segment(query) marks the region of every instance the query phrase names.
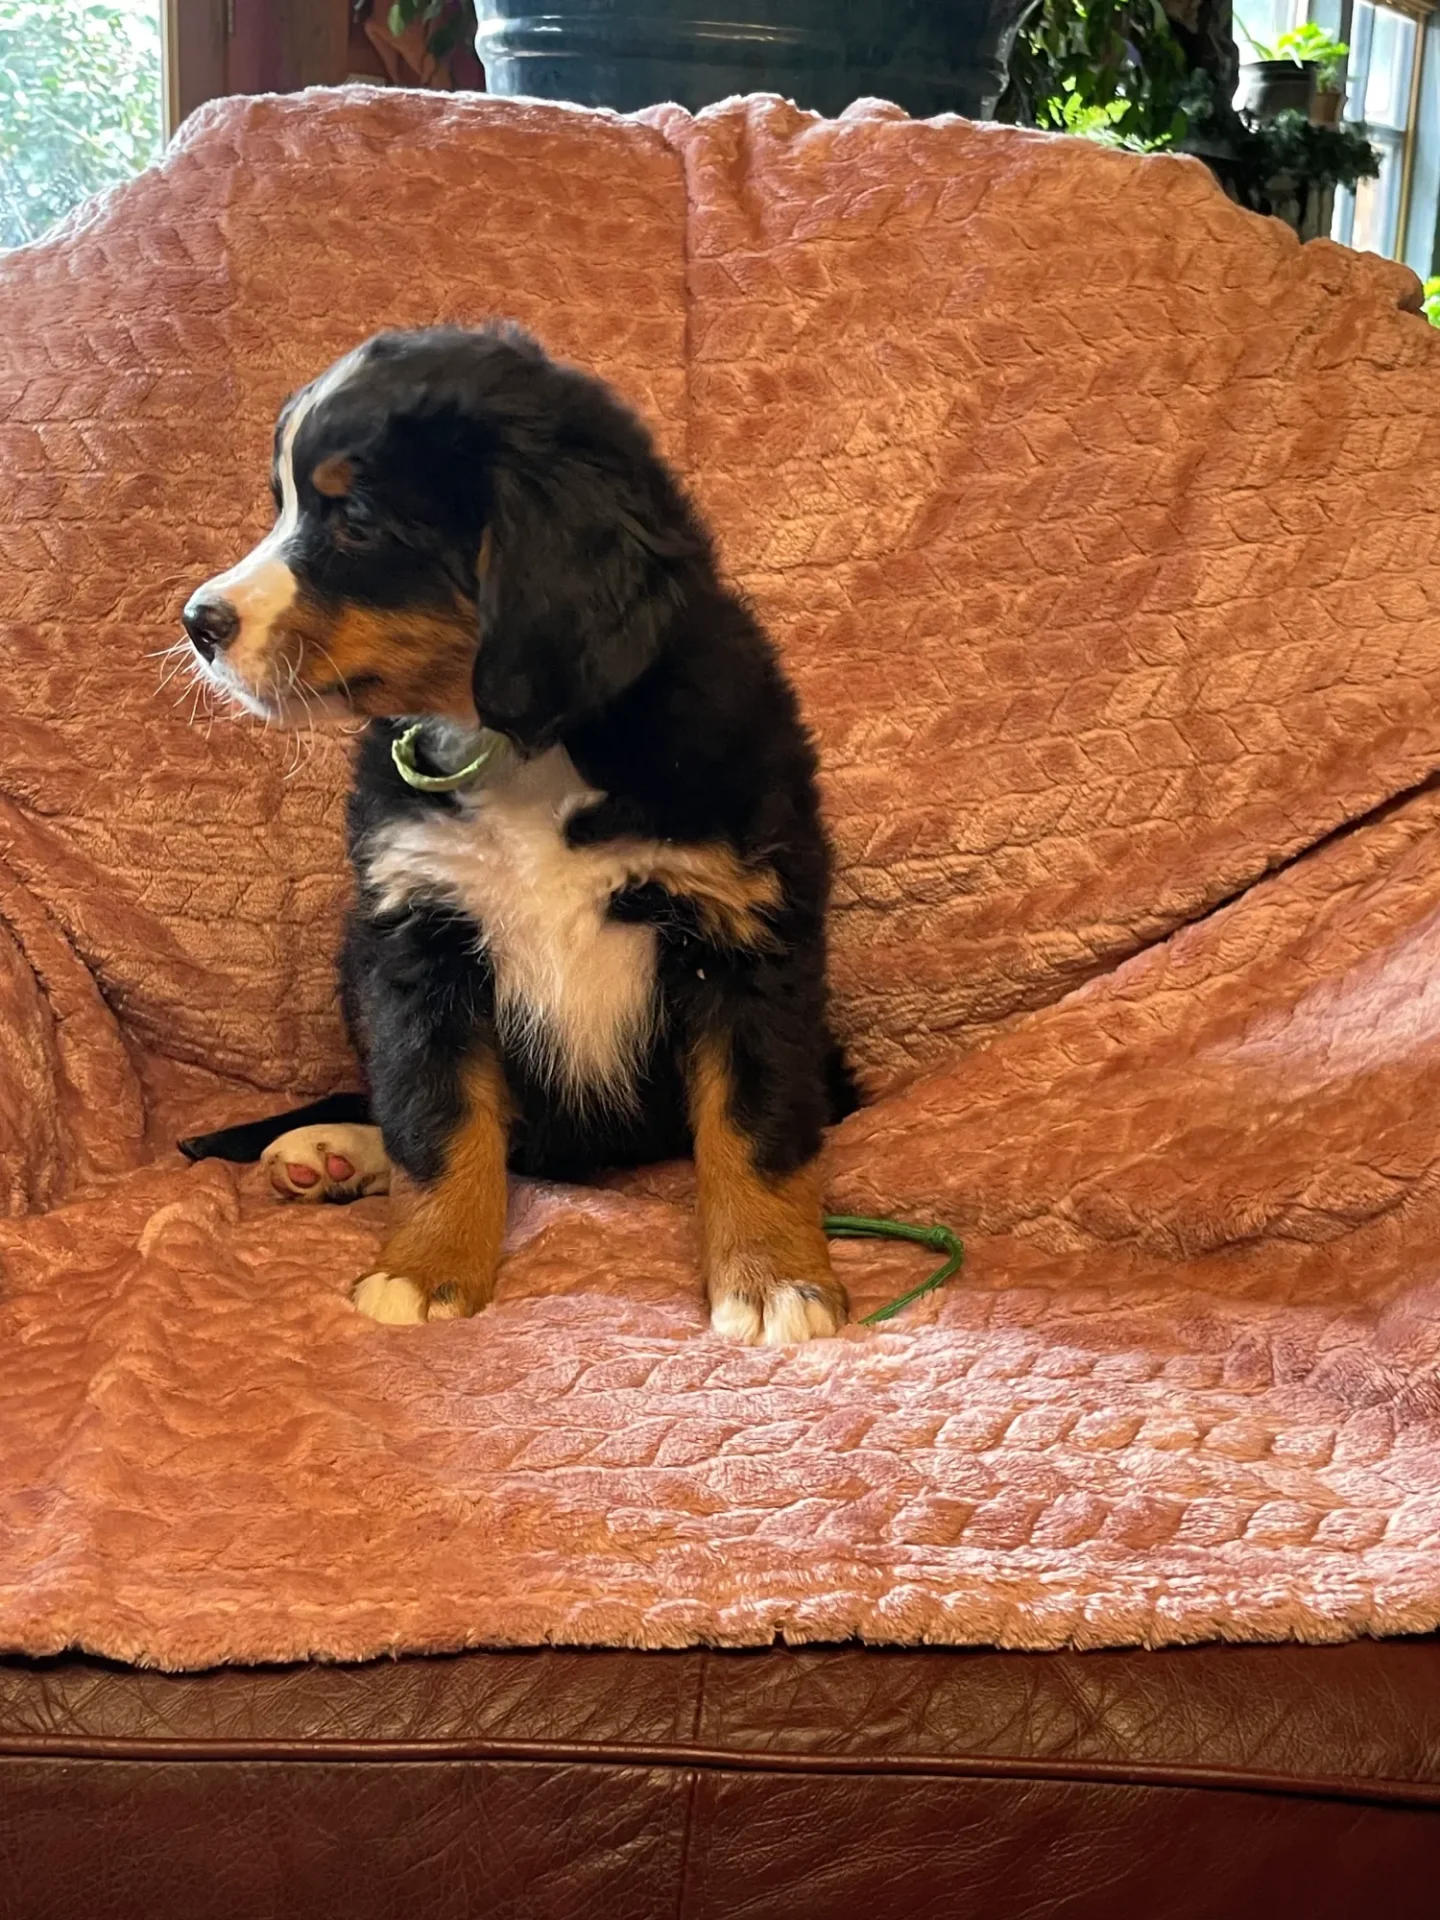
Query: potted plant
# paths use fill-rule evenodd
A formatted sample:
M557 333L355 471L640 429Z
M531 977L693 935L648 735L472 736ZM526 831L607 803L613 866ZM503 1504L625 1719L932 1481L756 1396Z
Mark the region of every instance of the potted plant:
M1254 210L1284 219L1306 240L1329 233L1336 187L1354 188L1361 180L1378 176L1380 156L1357 125L1316 123L1301 110L1292 109L1269 118L1246 117L1233 142L1232 177L1236 197Z
M1315 71L1315 86L1310 105L1310 118L1316 125L1336 125L1340 121L1345 101L1344 75L1349 46L1311 21L1278 36L1276 49L1291 58L1313 64Z
M467 29L485 70L486 90L501 96L525 95L630 111L670 99L694 110L734 93L771 90L831 116L867 94L894 101L917 118L949 111L981 119L991 117L1005 78L1005 61L1018 17L1033 0L751 0L738 12L717 10L702 0L457 0L354 0L357 7L382 9L392 37L410 36L434 61L451 55Z
M1257 57L1240 68L1246 90L1240 107L1255 120L1269 120L1284 112L1303 111L1315 124L1334 125L1339 121L1344 101L1342 77L1349 46L1311 21L1280 34L1272 44L1259 43L1246 34Z
M366 27L367 37L375 39L370 27L381 28L394 49L403 51L414 70L437 69L450 60L462 43L472 39L476 28L473 0L351 0L354 17Z

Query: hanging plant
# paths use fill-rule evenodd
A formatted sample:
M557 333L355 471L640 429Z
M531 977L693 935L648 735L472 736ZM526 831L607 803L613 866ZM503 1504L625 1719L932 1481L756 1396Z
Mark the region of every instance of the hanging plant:
M1305 113L1292 109L1267 120L1243 121L1235 139L1236 161L1244 176L1248 189L1243 198L1258 211L1269 211L1267 190L1271 182L1282 177L1321 190L1335 186L1353 188L1363 179L1379 177L1380 159L1376 149L1353 124L1314 124Z

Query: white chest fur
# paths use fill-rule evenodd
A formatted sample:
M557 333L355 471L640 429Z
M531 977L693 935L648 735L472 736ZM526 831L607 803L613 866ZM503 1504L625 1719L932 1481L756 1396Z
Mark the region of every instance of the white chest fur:
M656 1019L654 929L607 919L609 898L628 878L629 862L607 847L573 849L565 843L564 826L575 810L601 797L586 787L566 753L558 747L530 761L518 761L506 751L452 807L378 829L361 855L367 876L387 912L422 899L455 906L475 921L494 970L497 1022L505 1050L523 1049L541 1071L573 1098L624 1101L633 1096L634 1069Z

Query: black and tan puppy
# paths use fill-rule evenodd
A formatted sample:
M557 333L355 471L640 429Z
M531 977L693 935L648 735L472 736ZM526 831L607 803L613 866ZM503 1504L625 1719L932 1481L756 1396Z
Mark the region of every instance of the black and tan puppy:
M277 423L273 480L278 522L249 557L197 590L183 624L213 686L260 714L297 722L308 707L369 717L348 810L357 895L340 963L343 1002L402 1204L377 1270L357 1282L356 1305L390 1322L473 1314L492 1298L504 1227L506 1170L562 1178L695 1152L705 1279L717 1332L776 1344L834 1332L847 1310L827 1256L816 1162L823 1127L854 1103L826 1018L825 931L830 858L817 804L814 753L771 645L742 601L719 580L709 536L636 417L596 380L554 361L516 330L437 330L375 337L290 400ZM284 1133L297 1116L267 1124L281 1185L312 1198L353 1192L382 1183L385 1163L352 1134ZM431 777L484 762L454 791L419 791L402 777L391 747L418 718L414 760Z

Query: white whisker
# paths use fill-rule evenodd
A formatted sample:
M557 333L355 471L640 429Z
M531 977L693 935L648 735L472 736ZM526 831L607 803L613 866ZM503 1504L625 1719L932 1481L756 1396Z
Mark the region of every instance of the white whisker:
M162 674L157 685L157 693L163 690L176 675L190 663L183 654L178 656Z
M348 679L339 669L328 649L319 644L319 650L329 664L347 700L352 698ZM365 716L357 715L352 724L338 728L343 737L352 739L363 733L369 722Z
M180 686L171 703L173 708L178 708L192 691L194 682L193 677Z
M328 649L320 643L316 643L318 650L326 660L335 676L338 684L344 693L346 698L350 699L350 689L348 679L339 669Z
M282 711L290 699L296 684L297 672L293 661L286 659L281 662L285 669L287 680L283 689L277 686L275 697L276 704ZM282 778L288 780L299 768L300 743L298 731L292 728L287 741L286 763Z
M317 737L310 693L296 678L294 685L295 690L300 694L307 721L306 736L307 747L304 764L308 765L314 754ZM299 771L299 763L295 771Z

